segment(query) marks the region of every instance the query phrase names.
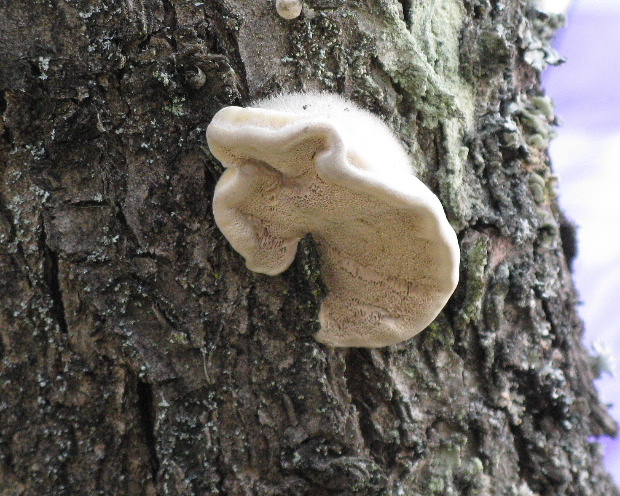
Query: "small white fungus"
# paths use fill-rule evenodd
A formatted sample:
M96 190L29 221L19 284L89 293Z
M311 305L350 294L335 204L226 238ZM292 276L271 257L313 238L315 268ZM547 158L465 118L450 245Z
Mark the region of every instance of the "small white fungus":
M297 18L301 13L302 8L302 4L301 0L276 0L276 9L279 15L283 18L289 20Z

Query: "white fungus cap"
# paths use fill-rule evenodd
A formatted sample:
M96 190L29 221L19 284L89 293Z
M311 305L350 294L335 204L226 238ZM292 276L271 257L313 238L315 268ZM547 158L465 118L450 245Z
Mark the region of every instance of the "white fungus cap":
M226 107L216 114L206 132L211 151L226 169L216 186L213 207L216 223L235 250L243 255L250 270L275 276L289 267L295 256L299 239L311 232L320 252L321 276L329 291L319 311L320 330L315 337L318 341L335 346L379 347L397 343L412 337L430 324L448 301L458 282L459 250L456 234L448 222L439 200L413 173L407 152L381 119L337 95L321 93L283 95L257 102L253 108Z
M302 4L301 0L276 0L276 9L279 15L285 19L289 20L297 18L301 14L302 8Z

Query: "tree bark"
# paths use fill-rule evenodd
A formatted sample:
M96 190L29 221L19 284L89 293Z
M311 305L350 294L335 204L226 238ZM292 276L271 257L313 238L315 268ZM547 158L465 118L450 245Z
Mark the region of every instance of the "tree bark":
M0 495L283 495L405 495L608 496L620 494L602 467L600 450L592 436L615 434L616 427L596 395L592 362L581 342L582 327L569 268L575 249L574 228L561 216L546 148L555 124L552 104L540 88L540 70L558 59L548 43L560 20L518 1L306 0L301 17L287 21L278 16L273 2L264 0L62 0L23 2L1 0L0 5L0 337ZM384 118L408 148L419 177L438 194L459 237L462 254L461 283L443 313L425 332L400 345L379 349L331 349L313 341L323 287L312 237L303 240L294 265L278 278L251 273L215 227L210 207L214 185L222 169L206 147L205 128L217 110L283 91L323 90L341 93Z

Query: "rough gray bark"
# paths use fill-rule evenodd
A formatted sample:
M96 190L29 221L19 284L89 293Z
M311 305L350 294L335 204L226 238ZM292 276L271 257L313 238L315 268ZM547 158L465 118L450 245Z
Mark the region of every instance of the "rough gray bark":
M556 57L547 44L557 21L521 2L382 0L307 0L302 18L288 22L278 17L270 0L62 0L23 2L1 0L0 5L0 360L0 495L422 495L617 495L591 436L615 433L616 427L596 397L590 360L581 343L581 327L569 266L575 243L573 230L559 212L546 148L554 119L552 108L539 87L539 70ZM420 175L440 197L462 243L462 274L459 288L438 321L414 339L388 349L329 349L313 341L322 286L312 239L305 239L292 269L275 278L250 273L214 226L210 208L212 191L221 169L206 148L204 129L217 109L277 92L317 88L342 93L384 117L409 148Z

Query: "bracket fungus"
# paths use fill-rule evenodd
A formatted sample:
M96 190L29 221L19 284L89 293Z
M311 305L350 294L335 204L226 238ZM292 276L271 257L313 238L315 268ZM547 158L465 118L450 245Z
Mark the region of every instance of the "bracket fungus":
M332 346L375 348L397 343L412 337L429 325L443 308L458 283L459 249L457 239L438 199L413 173L409 157L403 147L381 119L339 96L325 93L300 93L282 95L256 102L251 108L225 107L215 115L207 130L208 147L226 169L216 185L213 206L216 223L233 248L243 256L250 270L270 275L280 274L292 264L300 239L311 232L319 250L321 274L328 290L318 316L321 328L314 338Z

